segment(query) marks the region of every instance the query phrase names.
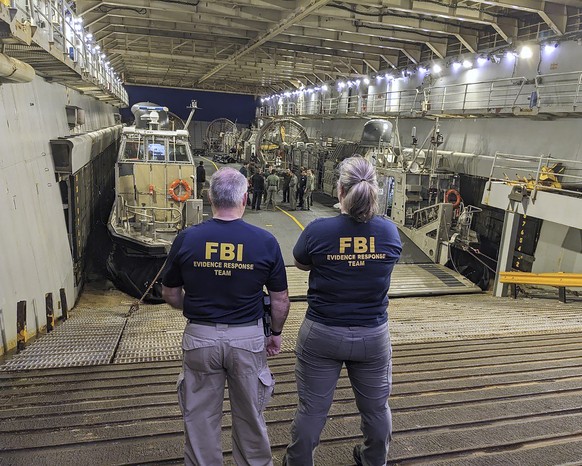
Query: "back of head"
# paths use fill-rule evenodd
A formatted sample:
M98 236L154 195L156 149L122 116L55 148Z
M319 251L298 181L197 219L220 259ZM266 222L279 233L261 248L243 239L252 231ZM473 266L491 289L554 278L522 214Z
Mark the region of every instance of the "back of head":
M248 185L246 177L236 169L228 167L220 169L213 174L210 180L209 198L212 204L215 208L229 208L238 207L242 204L244 195L247 191Z
M359 222L366 222L372 219L376 212L378 203L378 187L375 170L371 163L362 157L357 155L346 159L340 164L338 186L338 192L343 193L342 207L347 214L355 220Z

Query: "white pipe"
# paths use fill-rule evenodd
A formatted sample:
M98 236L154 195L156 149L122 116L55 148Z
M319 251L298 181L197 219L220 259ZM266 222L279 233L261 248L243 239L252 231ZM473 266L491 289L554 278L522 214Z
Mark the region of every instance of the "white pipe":
M0 82L17 83L24 83L31 82L35 76L35 71L31 66L19 60L0 53Z

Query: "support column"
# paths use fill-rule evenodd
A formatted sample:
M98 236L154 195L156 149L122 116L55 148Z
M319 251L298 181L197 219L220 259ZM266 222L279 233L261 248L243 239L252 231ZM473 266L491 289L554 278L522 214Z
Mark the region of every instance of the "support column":
M493 295L497 297L508 296L508 284L504 284L499 282L500 272L511 271L514 253L519 224L519 214L511 211L506 211L505 214L497 265L496 276L493 292Z

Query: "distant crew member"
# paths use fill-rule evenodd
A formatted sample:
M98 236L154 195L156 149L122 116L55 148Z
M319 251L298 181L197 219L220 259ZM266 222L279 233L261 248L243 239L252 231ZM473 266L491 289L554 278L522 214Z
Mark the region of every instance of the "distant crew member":
M307 181L305 168L301 168L300 174L298 179L297 192L297 200L298 208L303 209L304 207L304 195Z
M267 199L265 204L268 209L270 203L271 205L271 209L275 210L276 204L276 195L279 190L280 180L276 174L276 170L272 168L271 173L266 179L267 189Z
M272 234L242 221L247 195L247 180L234 168L221 168L210 179L209 197L214 218L201 224L188 228L177 236L171 248L163 278L163 298L174 307L182 310L188 320L183 337L183 370L178 382L178 397L184 418L185 434L185 464L202 466L223 465L221 436L224 390L227 380L232 424L232 452L234 463L240 465L272 465L272 456L263 412L273 392L274 380L267 364L267 356L279 354L281 347L281 334L289 309L286 273L280 247ZM271 336L266 339L263 326L263 286L270 294L272 310Z
M289 194L290 211L291 210L296 210L297 202L297 189L298 179L295 173L291 171L290 171Z
M361 428L364 438L363 444L356 445L353 452L356 465L385 466L392 424L388 400L390 394L392 361L387 309L391 272L400 255L402 247L397 228L390 220L376 215L378 188L374 167L362 157L350 157L340 164L338 187L341 214L335 217L318 219L310 223L301 234L293 251L296 266L302 270L309 270L308 308L297 339L295 372L299 401L291 431L291 439L283 463L289 466L313 466L313 450L318 444L333 398L334 391L344 363L347 370L361 417Z
M251 179L251 183L253 192L252 205L252 210L260 210L261 202L263 194L265 187L265 179L260 169L256 169L258 170L252 175Z
M308 169L306 172L306 186L304 196L304 205L306 210L309 210L312 205L312 194L315 188L315 177L313 174L312 170Z
M288 203L289 201L289 186L291 178L291 172L289 169L285 169L283 173L283 187L282 192L283 198L282 202L284 203Z
M202 193L206 179L206 172L204 166L204 162L200 161L198 166L196 167L197 189L197 196L200 200L201 199L203 198Z

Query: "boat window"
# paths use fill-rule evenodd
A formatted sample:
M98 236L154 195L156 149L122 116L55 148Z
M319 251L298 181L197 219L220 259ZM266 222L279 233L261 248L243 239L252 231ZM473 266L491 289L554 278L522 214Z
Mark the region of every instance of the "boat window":
M169 162L190 162L190 159L188 155L187 146L182 143L170 143Z
M143 160L143 150L140 146L139 141L126 141L123 152L123 159L139 160Z
M145 139L144 145L147 151L147 160L151 162L164 162L166 158L166 140L163 138L152 136Z

